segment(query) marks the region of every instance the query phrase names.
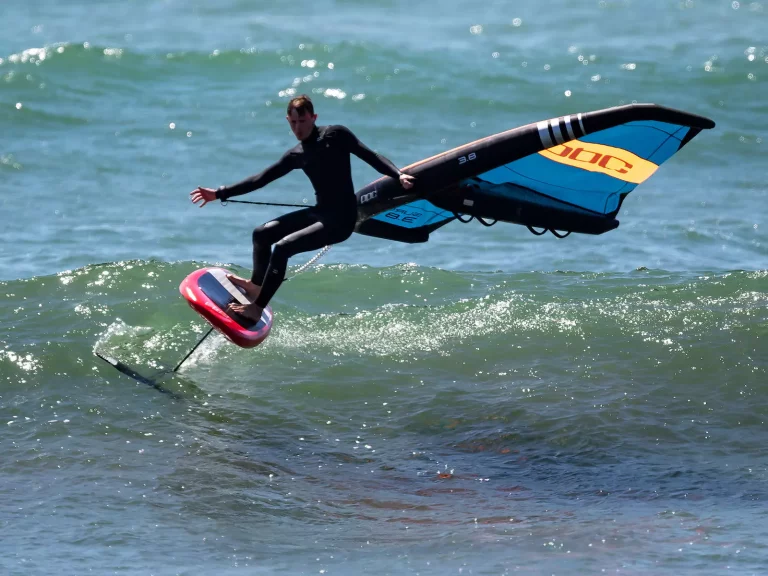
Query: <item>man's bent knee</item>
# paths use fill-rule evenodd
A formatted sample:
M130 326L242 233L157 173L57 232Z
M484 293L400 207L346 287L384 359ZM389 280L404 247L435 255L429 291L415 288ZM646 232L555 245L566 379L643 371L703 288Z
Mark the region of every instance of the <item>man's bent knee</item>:
M269 242L269 238L266 238L268 230L274 226L278 225L278 221L270 221L254 229L252 233L252 240L254 244L263 244Z

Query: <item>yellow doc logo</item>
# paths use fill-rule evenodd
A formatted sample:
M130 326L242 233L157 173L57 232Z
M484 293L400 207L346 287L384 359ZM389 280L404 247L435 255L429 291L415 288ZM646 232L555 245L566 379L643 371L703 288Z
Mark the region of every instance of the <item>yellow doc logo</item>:
M659 166L624 149L594 143L585 143L578 140L573 140L566 143L538 152L543 156L551 160L585 170L602 173L624 181L639 184L651 176Z

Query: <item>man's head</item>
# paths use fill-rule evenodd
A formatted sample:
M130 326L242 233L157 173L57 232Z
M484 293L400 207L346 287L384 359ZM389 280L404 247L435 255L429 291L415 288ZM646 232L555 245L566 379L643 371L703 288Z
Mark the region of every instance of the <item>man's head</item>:
M288 121L292 131L298 140L305 140L311 133L314 127L317 116L314 112L312 101L307 95L301 95L291 100L288 104L286 118Z

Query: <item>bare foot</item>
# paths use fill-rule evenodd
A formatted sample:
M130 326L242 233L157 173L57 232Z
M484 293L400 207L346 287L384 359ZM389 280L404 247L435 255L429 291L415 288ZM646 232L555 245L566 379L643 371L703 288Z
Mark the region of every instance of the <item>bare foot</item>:
M229 304L229 310L245 317L256 322L257 322L261 319L263 308L255 304L251 304L246 306L239 304Z
M256 285L250 280L248 280L229 274L228 273L227 277L234 285L242 288L245 292L248 297L251 301L255 300L258 296L261 290L261 286Z

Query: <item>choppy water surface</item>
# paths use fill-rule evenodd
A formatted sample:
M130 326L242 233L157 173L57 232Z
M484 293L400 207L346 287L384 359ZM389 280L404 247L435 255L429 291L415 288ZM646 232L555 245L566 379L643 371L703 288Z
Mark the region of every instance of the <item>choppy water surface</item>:
M0 26L0 215L0 446L0 568L7 574L200 574L306 573L761 574L766 564L766 383L768 324L768 252L765 232L768 48L761 2L624 2L437 4L320 2L296 4L175 2L100 3L81 1L67 4L6 2ZM401 166L494 132L551 117L632 102L654 102L713 118L718 128L703 133L625 200L618 229L602 236L536 237L520 226L452 223L421 245L403 245L355 235L277 293L275 330L258 350L243 350L212 336L165 385L172 396L131 381L92 355L99 349L149 374L173 367L207 327L177 295L180 279L201 265L219 263L248 274L250 230L284 208L193 207L187 193L198 185L219 186L258 172L292 144L282 110L291 94L313 94L321 122L347 124L368 144ZM307 178L294 172L250 198L295 203L314 201ZM357 161L352 167L358 187L377 175Z

